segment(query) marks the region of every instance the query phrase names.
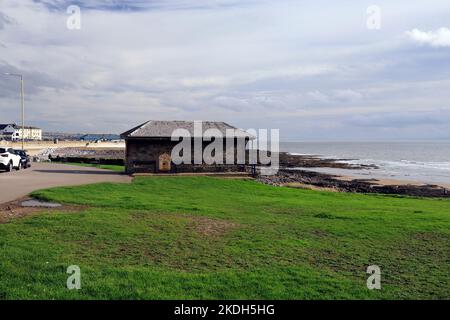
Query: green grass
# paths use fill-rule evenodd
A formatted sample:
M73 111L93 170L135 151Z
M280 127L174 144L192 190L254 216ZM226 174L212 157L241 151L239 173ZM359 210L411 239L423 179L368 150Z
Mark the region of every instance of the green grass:
M99 164L82 163L68 162L64 162L64 164L77 166L88 167L95 167L97 168L110 170L120 172L124 172L125 170L125 169L124 165L119 165Z
M42 199L86 206L80 211L50 212L20 219L0 226L0 298L55 299L346 299L449 299L450 200L323 192L266 186L253 181L202 177L136 177L132 184L101 184L50 189L34 192L34 196ZM370 265L380 265L382 274L382 290L368 290L366 286L366 268ZM82 290L65 289L68 265L79 265L82 273Z

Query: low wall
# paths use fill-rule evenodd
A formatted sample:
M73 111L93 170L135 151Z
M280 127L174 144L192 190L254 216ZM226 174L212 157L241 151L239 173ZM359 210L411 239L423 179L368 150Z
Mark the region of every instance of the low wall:
M124 165L124 160L122 159L111 159L99 158L77 157L61 157L57 156L55 157L50 157L49 160L52 161L58 162L77 163L98 164L119 165Z
M26 141L24 144L24 148L32 157L39 153L43 150L47 149L64 148L82 148L86 147L91 148L117 149L125 149L125 143L121 141L119 142L100 142L74 141L60 141L56 144L52 141ZM20 141L16 142L6 141L0 141L0 145L17 149L22 149L22 144Z

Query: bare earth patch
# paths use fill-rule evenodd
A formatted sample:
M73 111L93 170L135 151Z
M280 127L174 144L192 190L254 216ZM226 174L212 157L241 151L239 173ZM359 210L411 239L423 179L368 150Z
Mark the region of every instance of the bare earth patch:
M196 216L188 214L181 214L165 213L161 218L169 219L175 221L182 221L186 222L186 229L195 233L205 236L220 236L228 232L233 229L238 227L238 224L227 220L212 218L201 216ZM148 219L148 212L143 211L141 212L138 211L131 214L131 218L138 221L144 219ZM152 226L153 230L160 232L164 232L164 226Z
M205 217L190 217L191 221L188 227L194 230L198 233L205 236L220 236L237 227L237 224L226 220L213 219Z
M68 212L74 212L83 210L86 206L65 205L58 207L53 208L39 207L22 207L21 203L28 200L32 199L28 197L24 197L7 203L0 204L0 224L8 223L14 219L16 219L45 212L57 211L59 212L63 211Z

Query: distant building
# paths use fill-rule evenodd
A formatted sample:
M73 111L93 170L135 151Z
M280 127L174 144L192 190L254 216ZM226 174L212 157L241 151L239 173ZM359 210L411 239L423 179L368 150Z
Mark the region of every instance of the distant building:
M81 136L80 135L79 140L86 141L106 141L119 140L120 138L120 136L116 134L85 134Z
M35 127L29 126L25 126L22 133L22 127L18 125L14 124L0 124L0 138L6 140L14 141L18 140L22 140L22 135L25 140L42 140L42 129Z
M13 140L13 136L14 137L16 132L15 129L15 124L0 124L0 139L5 140Z
M126 145L126 155L125 164L127 173L144 172L158 173L161 172L245 172L248 168L245 164L229 164L224 162L220 164L206 164L205 162L194 164L194 140L200 139L200 145L203 151L209 143L203 139L203 132L199 137L194 129L194 121L148 121L121 134L121 138L125 139ZM202 131L213 129L220 133L225 138L227 130L233 130L234 134L233 138L234 145L231 150L225 150L226 145L224 142L224 155L229 151L235 158L237 154L236 146L239 139L240 145L245 146L249 140L256 138L246 132L231 126L223 122L215 122L207 121L202 123ZM178 129L181 129L187 132L192 145L191 152L187 157L190 163L175 164L170 157L173 147L179 143L171 139L173 132Z

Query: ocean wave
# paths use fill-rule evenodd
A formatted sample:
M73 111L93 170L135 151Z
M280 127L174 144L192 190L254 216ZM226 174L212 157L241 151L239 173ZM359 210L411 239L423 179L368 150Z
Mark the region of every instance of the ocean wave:
M350 164L372 164L376 165L380 167L391 168L413 168L432 169L450 171L450 162L425 162L406 160L391 161L370 159L361 159L359 160L341 161Z

